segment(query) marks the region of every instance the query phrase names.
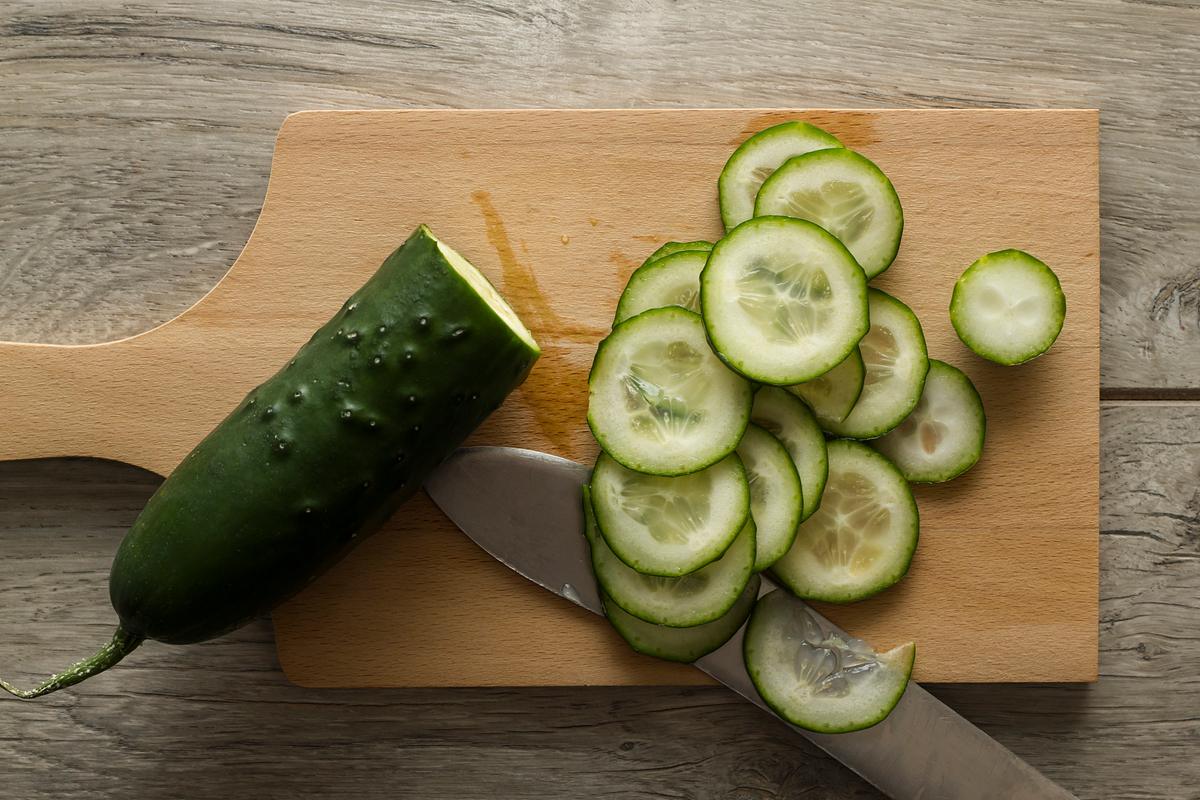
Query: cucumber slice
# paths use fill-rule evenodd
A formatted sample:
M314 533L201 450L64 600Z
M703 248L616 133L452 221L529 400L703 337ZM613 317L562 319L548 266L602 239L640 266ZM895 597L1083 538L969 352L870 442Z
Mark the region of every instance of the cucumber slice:
M755 395L751 415L752 421L777 438L787 450L796 468L802 486L802 506L801 521L812 515L820 505L828 474L827 450L825 437L809 409L798 399L778 387L761 387Z
M910 488L900 471L885 457L861 443L849 440L829 441L829 478L820 510L802 524L793 547L772 566L772 573L798 597L836 603L854 602L877 593L896 583L907 572L917 545L919 526L918 510Z
M729 611L713 621L695 626L682 628L657 625L645 621L627 612L606 595L602 596L605 612L611 624L632 648L637 652L671 661L690 663L719 648L732 637L743 624L753 608L761 583L759 576L752 575L744 590Z
M875 447L895 464L909 482L935 483L949 480L967 471L979 460L984 445L986 422L983 404L979 394L969 377L956 368L942 361L932 360L922 394L915 410L894 430L874 443Z
M919 320L906 305L880 290L870 289L870 330L859 345L866 369L862 392L853 409L843 420L823 419L822 426L834 435L859 439L868 439L881 436L900 424L916 406L920 398L929 364L925 339Z
M861 154L842 148L816 151L790 159L776 170L762 185L755 204L755 216L784 215L809 220L827 230L844 243L869 278L874 278L889 267L898 253L903 229L903 213L899 199L891 182L875 164Z
M742 647L747 671L761 697L776 713L796 726L823 733L845 733L870 727L885 719L901 698L907 686L915 658L915 645L910 642L878 655L867 643L833 629L802 603L777 590L762 597L754 607Z
M968 267L955 285L950 306L950 318L958 337L977 355L1003 365L1021 364L1046 352L1056 340L1062 328L1066 311L1066 300L1056 274L1044 263L1026 252L1009 249L986 254Z
M836 137L809 123L798 121L789 121L765 129L749 137L731 155L721 173L718 182L718 194L722 220L727 231L754 216L755 199L764 180L789 158L816 150L842 147L841 143Z
M803 399L823 426L827 422L840 423L851 411L861 395L865 377L865 366L860 350L857 346L846 359L821 376L806 382L786 387L788 391Z
M736 452L744 465L749 485L751 515L756 522L757 553L754 569L761 572L790 549L795 538L802 511L802 487L796 468L788 452L781 442L761 427L750 424Z
M709 255L706 251L680 251L647 262L632 274L620 298L615 315L614 325L649 309L670 306L678 306L694 312L699 312L699 288L700 276Z
M603 449L624 466L637 471L663 475L678 475L694 472L716 463L735 449L747 425L752 399L750 384L727 368L710 350L700 316L675 306L646 311L619 324L599 345L589 377L588 424Z
M751 497L747 475L738 456L731 454L716 464L698 472L676 477L649 475L627 469L602 452L593 470L591 481L592 505L602 534L612 551L626 564L642 573L663 576L678 576L693 572L721 556L741 530L750 512Z
M742 374L761 383L795 384L821 375L845 359L869 328L864 275L851 255L837 239L811 222L783 217L759 217L740 224L715 245L701 277L701 307L710 342L725 361Z
M751 578L755 554L755 525L748 517L745 527L720 559L690 574L677 577L664 577L645 575L631 568L611 552L602 534L591 539L592 565L600 587L617 605L637 618L653 624L674 627L690 627L714 621L731 609Z
M664 257L678 252L695 251L709 252L713 246L712 242L702 241L696 241L682 242L670 241L665 243L653 252L645 261L643 266Z

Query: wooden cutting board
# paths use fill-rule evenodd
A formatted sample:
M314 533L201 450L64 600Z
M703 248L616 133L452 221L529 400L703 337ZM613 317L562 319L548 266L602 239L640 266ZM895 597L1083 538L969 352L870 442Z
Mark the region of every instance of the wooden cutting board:
M1098 112L1088 110L765 111L761 110L513 111L310 112L290 116L279 133L265 205L251 239L229 273L210 293L180 317L142 335L94 347L0 344L0 459L81 455L126 461L166 475L250 388L274 372L418 223L425 222L490 276L532 328L546 353L529 379L472 439L476 443L520 445L590 462L597 451L585 425L586 373L628 274L663 240L711 239L720 233L714 182L727 155L747 135L777 121L800 118L815 122L876 161L892 178L903 202L907 224L899 259L875 284L909 302L924 325L931 355L965 368L983 394L989 422L985 456L972 473L950 484L916 490L923 523L919 549L908 579L874 600L822 611L853 632L884 648L909 638L918 641L917 679L925 681L1087 681L1096 679L1098 608ZM707 680L692 669L653 661L629 652L601 620L521 579L479 551L421 494L377 535L275 615L280 661L290 679L307 686L402 686L695 683ZM977 359L956 340L945 313L954 280L977 255L1009 246L1030 250L1054 267L1064 283L1069 309L1063 334L1049 355L1021 368L1002 368Z

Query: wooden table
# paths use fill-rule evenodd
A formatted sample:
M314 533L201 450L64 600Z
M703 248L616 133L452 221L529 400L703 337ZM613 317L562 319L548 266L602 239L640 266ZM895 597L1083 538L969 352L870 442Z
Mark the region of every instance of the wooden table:
M0 340L87 342L138 332L185 309L219 278L247 238L264 191L274 133L286 113L303 108L539 106L1096 106L1102 108L1102 527L1101 681L1091 686L934 686L933 691L1016 752L1084 798L1200 798L1200 363L1200 143L1200 7L1190 1L862 3L852 12L828 17L829 4L669 2L662 0L419 3L366 0L302 3L122 3L35 0L4 4L0 37ZM150 644L118 670L36 704L2 703L0 797L403 797L426 798L659 797L667 798L876 797L871 787L722 689L624 689L305 691L286 684L276 664L267 620L227 638L185 650ZM77 657L111 628L104 578L117 541L159 479L122 465L77 461L0 463L0 672L24 683ZM1030 659L1055 644L1030 640Z

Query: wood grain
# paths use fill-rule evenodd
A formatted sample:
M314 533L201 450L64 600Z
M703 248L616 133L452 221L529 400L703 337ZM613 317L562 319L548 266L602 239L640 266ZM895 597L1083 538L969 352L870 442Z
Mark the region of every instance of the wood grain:
M21 0L6 3L0 23L0 173L9 198L0 210L0 340L79 342L107 340L142 331L181 312L217 281L236 257L252 228L266 183L272 138L287 113L308 108L555 106L1098 107L1102 109L1103 241L1103 385L1110 389L1200 387L1200 263L1200 230L1193 218L1200 201L1200 162L1194 130L1200 108L1199 5L1183 0L1065 0L1061 2L964 0L949 7L941 0L863 1L851 15L774 0L745 5L664 0L538 0L522 3L342 0L337 4L278 0L235 5L210 1L141 4L103 0Z
M336 690L295 688L278 670L269 623L265 620L227 638L191 648L149 644L115 670L89 681L86 687L29 704L2 700L0 795L7 798L142 797L418 797L427 800L567 797L724 799L877 797L852 774L726 691L708 687ZM1197 493L1200 409L1192 404L1138 404L1109 405L1103 412L1101 680L1093 685L960 685L931 687L935 693L1043 772L1087 800L1177 800L1196 797L1199 690L1194 667L1200 657L1200 497ZM5 575L0 584L0 673L27 683L85 653L107 635L114 620L107 602L107 571L119 539L159 480L133 468L98 462L56 460L0 464L0 541ZM1040 657L1057 643L1037 637L1027 642L1031 659Z
M986 399L992 430L985 459L966 480L921 491L922 537L914 568L899 587L860 605L824 609L834 620L883 647L912 639L921 643L918 679L950 681L1093 680L1096 674L1098 437L1097 127L1094 111L669 111L323 112L292 115L280 132L264 210L243 253L219 286L183 315L143 335L96 346L0 345L0 361L12 387L0 402L5 431L0 458L85 455L124 461L165 475L250 388L274 372L375 268L408 230L425 221L490 274L541 342L545 354L529 379L475 437L476 442L532 447L590 463L597 452L585 422L586 374L628 273L662 240L714 238L719 232L713 182L730 150L752 132L787 118L810 119L875 160L892 178L906 206L906 239L895 265L875 283L909 302L923 321L931 352L964 366ZM306 686L546 685L698 682L695 672L632 656L597 618L548 596L479 552L424 500L407 506L385 531L276 614L282 663L289 676ZM1025 247L1056 266L1069 300L1069 319L1052 353L1020 371L985 365L957 341L945 311L955 278L979 253L1007 246ZM1018 634L1036 632L1060 642L1052 656L1031 663Z

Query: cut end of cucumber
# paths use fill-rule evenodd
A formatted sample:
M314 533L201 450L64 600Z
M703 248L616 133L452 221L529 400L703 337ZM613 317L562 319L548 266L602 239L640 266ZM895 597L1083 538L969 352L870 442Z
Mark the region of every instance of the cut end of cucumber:
M755 199L764 181L782 164L790 158L817 150L842 147L837 138L816 126L803 121L788 121L762 130L746 139L731 155L721 173L718 183L718 193L722 219L727 231L754 216Z
M719 461L733 451L745 430L752 398L749 383L728 369L709 348L700 316L679 307L651 309L619 324L599 346L589 379L588 423L602 448L623 465L635 471L663 475L679 475L697 471Z
M788 160L764 182L757 196L754 215L784 215L812 221L838 238L854 256L868 277L872 278L883 272L895 260L900 244L903 228L903 215L900 201L890 181L874 163L860 154L844 148L815 151Z
M1033 256L1020 250L1008 249L985 255L969 266L955 285L950 308L951 321L960 339L973 351L984 358L1003 365L1018 365L1045 353L1054 343L1062 329L1066 311L1066 301L1058 278L1048 266Z
M483 273L460 254L439 239L426 227L421 228L436 241L438 250L450 265L509 327L532 351L540 354L541 350L531 333L516 313Z
M935 483L949 480L965 472L978 462L984 445L986 422L982 401L972 382L963 372L941 361L931 360L921 399L911 414L894 430L872 444L896 465L907 480L919 483Z
M868 328L865 278L853 258L841 243L814 223L784 217L759 217L739 225L716 245L701 276L701 307L711 343L724 360L740 373L759 382L780 385L797 383L819 376L844 360Z
M910 642L878 655L863 641L837 631L803 604L777 590L760 598L751 616L744 643L744 654L748 673L764 701L779 715L800 728L825 733L842 733L865 729L884 720L900 700L907 686L915 659L915 646Z
M829 442L829 476L819 510L802 524L792 547L771 569L780 582L800 598L836 603L854 602L869 597L895 584L906 574L916 548L919 526L917 507L910 488L897 468L883 456L859 442L840 440Z

